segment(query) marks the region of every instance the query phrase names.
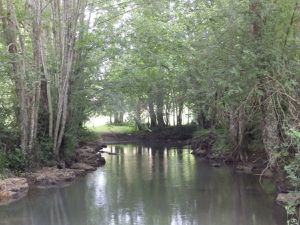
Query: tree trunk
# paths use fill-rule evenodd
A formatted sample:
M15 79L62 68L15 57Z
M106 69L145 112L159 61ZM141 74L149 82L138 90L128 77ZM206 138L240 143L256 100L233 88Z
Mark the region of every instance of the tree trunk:
M158 125L159 127L163 127L165 126L164 115L164 105L162 96L159 96L161 97L157 99L157 103L156 107L157 105L156 112Z
M138 100L135 111L134 119L136 126L138 130L142 130L143 126L142 128L142 122L141 113L142 113L140 100Z
M261 108L262 118L262 138L266 153L267 153L270 163L271 166L275 166L276 158L276 150L280 145L281 139L279 133L279 123L276 112L276 106L274 102L273 101L272 94L273 94L269 87L265 87L264 94L262 98Z
M271 167L275 167L276 159L276 148L278 148L280 144L279 126L279 122L278 118L276 114L276 105L273 101L273 97L274 91L273 92L272 82L266 77L265 73L268 73L265 68L265 64L267 60L263 55L265 55L261 52L261 48L258 45L256 54L263 57L257 59L257 67L261 71L265 71L263 74L258 74L257 78L260 84L260 88L263 93L260 100L261 104L260 103L261 112L262 140L267 154L269 159L269 164ZM259 45L262 37L262 27L264 24L264 19L261 14L262 6L262 0L257 0L252 2L250 6L251 11L254 16L254 20L252 24L252 30L253 40Z
M31 106L30 132L29 145L29 149L33 149L36 142L38 123L38 118L40 101L41 93L41 75L42 71L41 50L42 46L41 45L41 34L42 30L41 25L42 22L41 17L42 6L40 0L33 0L28 2L29 7L34 17L33 16L32 26L33 30L32 31L32 43L34 63L34 70L36 77L35 87L34 88L32 97Z
M149 111L150 119L150 123L151 127L156 127L157 125L157 120L154 108L154 105L152 99L150 99L148 103Z
M57 38L62 42L55 46L61 48L56 50L59 52L60 50L61 61L61 65L59 77L58 98L56 117L56 119L53 137L53 151L57 159L59 157L59 153L62 142L64 136L66 124L68 117L68 110L69 92L70 82L71 76L74 71L73 64L74 66L75 43L77 32L76 33L77 28L78 20L81 13L84 13L84 8L81 1L63 1L62 9L61 11L60 1L52 1L53 25L55 27ZM59 22L56 24L54 23Z
M171 105L169 101L167 101L166 106L165 115L166 121L166 125L169 126L170 124L170 118L169 120L170 114L170 107Z
M114 115L114 124L119 124L120 123L119 119L118 112L115 112Z
M177 124L178 126L182 126L182 121L183 107L183 102L180 102L178 105L178 109L177 120Z
M243 106L241 106L237 109L233 108L230 111L229 124L229 129L231 144L234 149L234 154L235 160L244 162L247 161L248 157L246 151L244 143L244 138L245 124L244 126L245 111Z
M115 112L114 115L114 124L120 124L124 122L124 113L122 112Z
M211 128L211 124L210 120L207 119L205 114L202 109L197 115L197 120L198 126L199 126L205 129L209 129Z
M112 124L112 115L113 114L109 113L109 123Z
M187 124L190 125L190 117L191 117L190 113L190 109L188 107L187 109Z
M7 13L5 13L2 1L0 0L0 16L2 20L2 24L3 28L8 51L12 56L13 60L11 61L12 67L13 81L14 79L16 89L16 93L18 100L18 104L19 108L17 117L19 121L20 127L20 136L21 144L20 146L24 154L28 148L29 136L30 132L29 123L28 102L28 98L26 80L25 55L25 49L23 39L20 32L16 15L13 3L11 0L7 0Z
M119 114L119 122L120 124L124 123L124 114L125 113L121 112Z
M173 126L177 125L176 124L177 110L177 104L175 100L175 98L173 95Z

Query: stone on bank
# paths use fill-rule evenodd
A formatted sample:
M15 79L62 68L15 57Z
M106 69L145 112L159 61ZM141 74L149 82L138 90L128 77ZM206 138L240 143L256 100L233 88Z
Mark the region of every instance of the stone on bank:
M26 179L24 178L7 178L9 179L0 180L0 205L7 204L18 200L26 196L27 192L28 192L29 186Z

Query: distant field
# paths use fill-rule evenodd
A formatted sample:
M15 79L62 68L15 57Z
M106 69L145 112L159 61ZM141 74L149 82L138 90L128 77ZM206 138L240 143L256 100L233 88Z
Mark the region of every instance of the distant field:
M134 127L130 126L122 125L124 126L110 125L100 125L98 126L88 126L88 129L97 133L97 134L114 133L132 133L136 131Z

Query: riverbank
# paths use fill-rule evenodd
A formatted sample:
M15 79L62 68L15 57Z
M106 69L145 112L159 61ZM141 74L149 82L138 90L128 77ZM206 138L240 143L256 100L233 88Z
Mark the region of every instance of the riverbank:
M7 204L11 203L20 199L26 196L29 189L39 188L43 188L62 187L70 184L78 177L83 176L92 171L94 171L99 167L105 164L105 160L102 156L100 150L107 146L98 141L93 141L84 144L75 150L75 154L73 158L67 162L63 162L51 161L47 162L45 166L40 168L35 168L30 171L22 173L18 176L0 180L0 205Z
M188 144L188 141L193 138L193 133L198 129L194 126L179 126L175 127L169 127L157 128L150 130L141 131L121 132L114 131L112 132L102 132L99 134L101 142L105 144L112 144L131 143L135 143L139 142L155 144L156 143L162 143L168 145Z

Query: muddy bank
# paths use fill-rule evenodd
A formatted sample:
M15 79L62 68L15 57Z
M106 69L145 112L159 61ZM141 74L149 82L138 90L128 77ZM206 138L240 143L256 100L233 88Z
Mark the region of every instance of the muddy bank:
M7 204L11 203L20 199L26 196L28 192L29 186L27 180L24 178L7 178L9 179L1 180L0 181L0 205Z
M0 180L0 205L7 204L18 200L26 196L29 188L43 188L62 187L71 184L77 177L86 175L88 173L95 170L106 163L100 152L100 150L107 146L98 141L87 143L75 150L75 155L73 159L67 163L63 162L55 162L57 161L48 162L48 166L40 168L37 168L31 171L23 173L18 177L11 178Z
M103 143L107 145L110 144L116 144L137 143L142 142L142 139L140 134L121 134L108 133L101 135L100 140Z
M135 143L152 144L164 144L167 146L177 146L181 144L184 145L188 143L188 140L192 139L193 133L197 128L193 126L180 126L178 127L171 127L157 128L152 130L128 134L108 133L101 135L100 140L102 143L109 144Z
M197 157L204 159L208 161L212 164L220 164L233 166L236 170L241 172L254 174L254 175L272 178L275 175L273 170L268 167L268 161L266 153L263 149L243 149L243 151L232 151L231 147L226 140L215 132L211 131L212 132L203 132L203 134L199 136L185 142L190 145L192 150L190 154L194 154Z

